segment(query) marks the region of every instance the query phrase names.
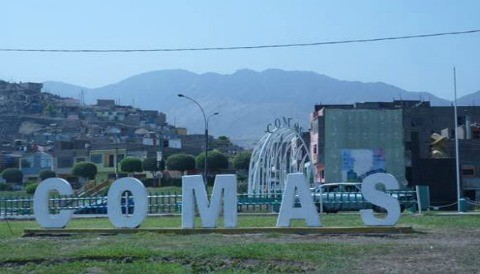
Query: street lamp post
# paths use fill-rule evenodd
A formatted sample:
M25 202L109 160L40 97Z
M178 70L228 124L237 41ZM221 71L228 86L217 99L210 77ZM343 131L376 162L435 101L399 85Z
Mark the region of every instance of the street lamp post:
M157 174L158 178L157 182L159 187L161 184L161 179L163 175L162 173L163 171L162 163L163 159L163 149L164 145L163 134L162 126L160 126L160 129L158 135L158 145L159 147L157 153Z
M115 175L115 179L117 179L119 178L118 169L118 152L119 136L117 135L114 137L115 141L115 154L114 159Z
M208 148L208 128L209 120L211 117L219 114L220 113L216 112L207 117L206 121L205 134L205 155L204 170L205 182L207 185L207 166Z
M207 185L207 166L208 148L208 124L209 120L212 116L217 115L220 113L216 112L207 117L207 116L202 106L195 100L194 99L183 94L178 94L178 97L185 98L195 103L200 109L202 113L204 119L205 133L205 152L204 167L204 171L203 178L204 176L205 185Z
M115 179L118 179L118 141L115 137L115 160L114 158L115 164L114 162L115 166Z

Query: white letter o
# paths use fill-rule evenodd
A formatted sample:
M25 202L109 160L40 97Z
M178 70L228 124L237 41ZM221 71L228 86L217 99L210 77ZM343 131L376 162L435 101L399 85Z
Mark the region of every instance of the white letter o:
M49 192L56 190L61 195L72 195L73 191L71 186L66 180L59 178L48 178L40 183L37 188L34 195L34 203L33 207L35 219L42 227L47 228L62 228L66 226L71 219L73 214L73 210L60 210L60 213L56 214L49 214Z
M132 178L122 178L115 181L111 186L108 192L107 202L108 208L108 216L112 224L117 228L136 228L143 222L147 215L148 209L148 194L146 189L142 183L138 179ZM122 213L121 202L122 194L126 191L130 191L132 194L134 205L134 211L132 216L124 216Z

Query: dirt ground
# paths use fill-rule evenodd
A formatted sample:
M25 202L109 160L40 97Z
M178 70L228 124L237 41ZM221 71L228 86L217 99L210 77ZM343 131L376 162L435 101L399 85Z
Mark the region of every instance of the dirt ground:
M368 253L350 259L354 262L348 270L333 271L337 273L341 272L358 273L480 273L480 227L468 229L456 229L454 234L440 229L417 230L414 234L380 235L336 235L332 236L318 235L295 235L283 236L274 239L275 242L296 243L307 242L330 243L350 245L363 245L376 244L387 247L388 251ZM305 268L305 272L317 272L318 268L311 266ZM263 241L259 237L257 241ZM252 236L254 238L263 236Z

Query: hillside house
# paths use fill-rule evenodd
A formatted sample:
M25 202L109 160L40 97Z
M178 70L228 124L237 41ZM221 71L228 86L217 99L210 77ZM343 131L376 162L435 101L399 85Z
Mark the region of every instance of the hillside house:
M24 176L24 180L34 179L38 179L39 173L43 170L53 170L53 155L43 152L35 152L33 153L27 153L23 155L20 159L19 168L22 172Z

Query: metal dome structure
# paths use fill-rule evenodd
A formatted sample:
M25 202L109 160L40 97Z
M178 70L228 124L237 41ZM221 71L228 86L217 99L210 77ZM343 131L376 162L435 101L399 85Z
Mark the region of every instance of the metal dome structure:
M306 175L307 182L312 182L313 175L310 160L310 155L309 150L301 136L297 131L289 127L277 127L272 130L267 130L267 132L254 148L250 161L248 181L248 195L259 194L268 194L283 190L287 174L292 173L302 172Z

